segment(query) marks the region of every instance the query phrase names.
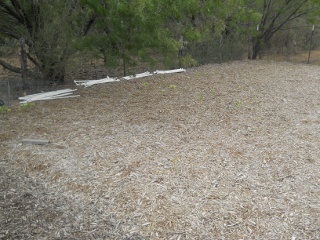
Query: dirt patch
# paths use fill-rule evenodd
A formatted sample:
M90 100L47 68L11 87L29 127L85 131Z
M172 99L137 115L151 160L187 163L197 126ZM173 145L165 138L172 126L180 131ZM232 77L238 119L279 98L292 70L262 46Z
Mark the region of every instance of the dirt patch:
M108 239L320 239L320 152L319 148L320 120L320 66L268 61L239 61L230 63L209 65L191 69L181 74L154 76L137 80L99 85L79 90L80 98L37 102L35 106L22 111L17 109L0 115L1 153L1 212L5 213L0 217L1 237L5 239L21 238ZM39 138L51 140L51 144L45 146L21 145L22 138Z

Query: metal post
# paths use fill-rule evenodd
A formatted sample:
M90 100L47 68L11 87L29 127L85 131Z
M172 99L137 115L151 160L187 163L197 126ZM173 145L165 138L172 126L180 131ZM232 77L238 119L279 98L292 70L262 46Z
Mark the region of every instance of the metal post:
M8 106L11 106L10 101L11 97L10 92L10 83L8 79L7 83L8 91L7 99L8 97Z
M311 49L312 47L313 37L315 26L314 25L312 26L311 35L309 48L308 61L307 63L309 64L310 62Z
M26 85L28 80L27 77L27 57L25 49L25 38L23 37L19 39L20 49L20 57L21 71L22 81L22 85Z

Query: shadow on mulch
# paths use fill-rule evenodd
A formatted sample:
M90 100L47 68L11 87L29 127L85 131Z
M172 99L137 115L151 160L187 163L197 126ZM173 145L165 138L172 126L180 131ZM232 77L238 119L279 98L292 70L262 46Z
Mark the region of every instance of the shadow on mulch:
M88 215L85 209L80 209L73 204L64 196L60 192L53 193L48 192L45 186L29 176L27 174L9 167L3 158L0 162L0 228L0 239L114 239L141 240L146 238L136 234L131 235L116 231L117 225L106 219L100 221L98 226L93 225L87 220L93 217Z

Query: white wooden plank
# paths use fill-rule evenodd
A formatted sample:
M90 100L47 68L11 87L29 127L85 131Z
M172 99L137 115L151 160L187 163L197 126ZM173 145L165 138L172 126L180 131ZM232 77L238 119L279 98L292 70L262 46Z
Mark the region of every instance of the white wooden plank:
M77 89L64 89L55 91L41 93L30 95L28 95L23 97L19 97L19 100L21 100L20 104L42 100L57 99L71 97L74 91L77 91ZM75 95L78 96L80 95Z
M91 86L97 84L111 82L115 82L120 81L119 79L115 78L111 78L107 77L107 78L95 80L74 80L74 82L77 86L78 85L86 87Z
M40 100L48 97L52 97L65 96L74 94L72 93L60 93L62 94L52 95L41 95L24 99L24 100L28 101L31 100L35 101L36 100Z
M20 104L24 104L30 102L38 101L53 100L57 99L68 98L78 97L81 95L69 95L71 96L56 97L48 97L36 100L28 100L20 102Z
M123 79L128 80L139 78L150 76L154 75L152 74L151 73L147 71L147 72L142 73L134 75L130 75L130 76L123 77Z
M40 97L48 96L57 95L63 93L77 91L77 89L64 89L62 90L53 91L49 92L46 92L35 94L25 96L21 97L19 97L19 100L24 100L31 99L39 97L42 98Z
M168 70L157 70L153 73L156 74L164 74L175 73L186 72L186 70L182 68L178 69Z

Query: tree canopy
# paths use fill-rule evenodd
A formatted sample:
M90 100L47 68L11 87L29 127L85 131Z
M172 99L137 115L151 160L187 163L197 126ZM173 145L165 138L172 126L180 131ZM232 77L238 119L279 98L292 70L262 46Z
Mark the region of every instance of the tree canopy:
M197 51L195 43L209 42L213 39L218 39L219 47L229 36L233 36L232 41L241 41L241 45L247 45L249 50L248 55L249 59L255 59L276 33L295 20L300 18L304 18L310 21L318 16L319 0L174 0L72 0L68 1L60 0L0 0L0 47L5 46L13 48L25 43L26 47L24 50L28 60L35 66L42 79L63 81L65 76L64 72L67 61L75 52L84 50L89 51L95 56L103 59L107 66L115 66L122 65L126 75L126 66L141 62L153 63L161 59L171 65L186 44L195 49L187 54L180 54L179 57L193 61L193 53ZM9 64L0 58L0 65L12 71L21 73L23 69ZM206 45L207 52L214 46Z

